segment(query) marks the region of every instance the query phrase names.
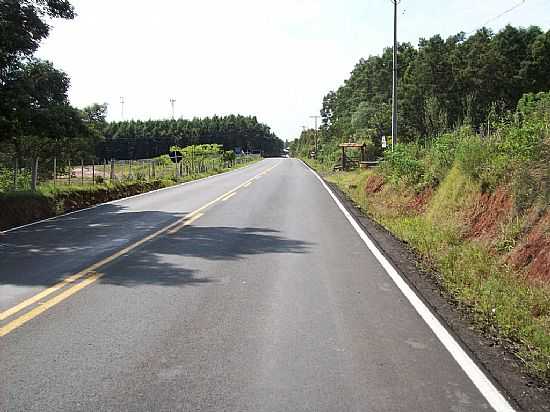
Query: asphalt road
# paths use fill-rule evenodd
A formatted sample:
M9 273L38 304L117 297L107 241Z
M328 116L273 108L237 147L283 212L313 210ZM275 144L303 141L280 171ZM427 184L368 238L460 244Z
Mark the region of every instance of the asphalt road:
M396 286L319 181L301 162L291 159L269 159L235 172L102 206L0 235L0 411L474 411L492 410L488 402ZM74 280L51 286L82 271Z

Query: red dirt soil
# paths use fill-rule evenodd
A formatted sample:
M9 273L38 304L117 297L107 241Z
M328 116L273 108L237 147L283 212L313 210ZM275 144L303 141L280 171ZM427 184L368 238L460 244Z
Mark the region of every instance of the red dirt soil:
M511 196L501 187L491 194L485 193L480 194L472 209L467 215L467 221L471 223L469 231L466 234L466 238L494 238L496 235L501 223L512 213L513 204Z
M372 175L367 178L365 189L366 193L371 194L377 193L381 191L385 182L384 181L384 177L379 175Z
M418 194L409 202L408 207L410 209L417 213L423 213L425 212L429 202L433 195L433 190L430 186Z
M550 211L546 213L533 228L518 247L515 248L508 260L514 267L519 268L528 267L528 278L546 282L550 282Z

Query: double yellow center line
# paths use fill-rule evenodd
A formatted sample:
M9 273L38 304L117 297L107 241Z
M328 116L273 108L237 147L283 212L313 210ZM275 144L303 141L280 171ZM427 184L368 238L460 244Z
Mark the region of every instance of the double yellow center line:
M77 273L70 276L48 288L16 305L0 313L0 321L3 321L29 307L37 303L40 303L30 311L0 327L0 337L4 336L81 290L99 280L105 274L96 272L98 269L133 250L147 242L165 234L173 235L186 226L190 225L204 215L203 211L218 202L225 201L234 196L239 189L250 186L253 181L263 176L280 164L279 162L264 171L197 209L175 222L153 233L107 257L97 262ZM45 302L40 302L45 298L77 282L78 283L63 291Z

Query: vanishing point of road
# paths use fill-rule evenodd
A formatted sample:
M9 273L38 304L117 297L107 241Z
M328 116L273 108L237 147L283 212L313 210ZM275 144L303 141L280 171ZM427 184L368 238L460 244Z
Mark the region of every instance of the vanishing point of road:
M210 178L111 203L0 234L0 411L484 411L507 408L486 395L495 389L470 377L473 373L437 334L395 281L318 177L297 159L267 159L250 166Z

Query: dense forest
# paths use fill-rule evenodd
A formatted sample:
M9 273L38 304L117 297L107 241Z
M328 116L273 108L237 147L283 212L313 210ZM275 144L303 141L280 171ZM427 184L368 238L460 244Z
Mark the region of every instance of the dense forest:
M238 147L245 151L254 151L261 152L265 155L278 155L283 147L283 142L272 133L269 127L259 122L256 118L251 116L230 115L222 117L215 116L208 118L188 120L181 119L175 120L160 120L116 122L105 125L103 133L105 137L97 143L96 157L101 158L134 159L155 157L167 153L170 147L174 145L183 147L188 145L214 143L222 145L227 151Z
M509 111L514 111L522 94L550 90L550 31L545 33L539 27L519 28L508 26L496 34L485 28L468 37L463 32L445 39L438 35L419 41L418 48L406 42L398 46L398 77L399 141L422 141L467 123L483 134L490 125L491 120ZM372 144L372 151L380 148L381 136L391 136L392 48L386 48L380 56L373 56L359 61L344 84L335 91L329 92L323 99L321 113L323 124L320 135L321 147L324 151L334 153L334 143L344 141L363 141ZM295 153L305 154L314 147L314 131L304 131L291 147Z

